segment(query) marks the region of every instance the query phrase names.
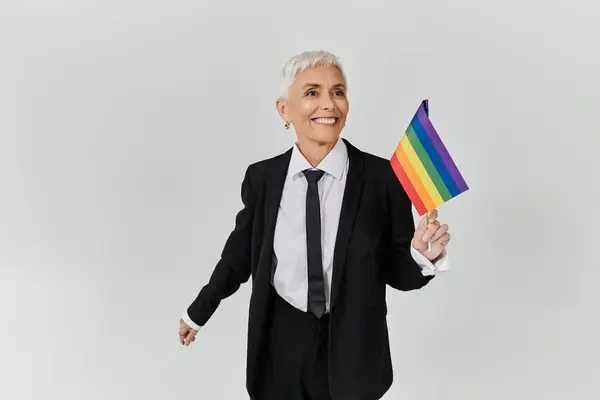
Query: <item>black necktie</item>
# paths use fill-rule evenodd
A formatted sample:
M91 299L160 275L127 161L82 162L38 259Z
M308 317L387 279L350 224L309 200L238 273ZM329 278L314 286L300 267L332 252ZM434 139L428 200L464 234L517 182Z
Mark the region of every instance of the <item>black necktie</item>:
M326 304L322 262L321 237L321 227L320 204L318 192L318 183L325 171L317 170L306 170L303 171L308 183L308 188L306 198L306 226L307 248L308 274L308 311L313 313L319 319L325 312L325 308Z

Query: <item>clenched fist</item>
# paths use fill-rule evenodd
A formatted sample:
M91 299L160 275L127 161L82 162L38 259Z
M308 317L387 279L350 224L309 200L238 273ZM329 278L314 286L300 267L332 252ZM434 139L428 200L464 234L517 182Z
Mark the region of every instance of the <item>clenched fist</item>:
M189 346L193 342L195 341L196 335L198 332L198 330L192 328L185 323L183 319L180 319L179 334L180 343L185 346Z

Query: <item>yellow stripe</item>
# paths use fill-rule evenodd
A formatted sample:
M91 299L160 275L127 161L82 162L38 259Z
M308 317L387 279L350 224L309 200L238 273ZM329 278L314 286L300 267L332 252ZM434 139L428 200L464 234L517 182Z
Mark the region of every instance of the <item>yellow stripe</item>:
M401 140L400 143L411 164L436 207L444 203L444 201L428 174L406 135L404 135Z
M399 144L396 150L395 155L409 179L410 181L427 210L431 210L435 208L434 202L433 202L415 171L412 166L403 149L401 145Z

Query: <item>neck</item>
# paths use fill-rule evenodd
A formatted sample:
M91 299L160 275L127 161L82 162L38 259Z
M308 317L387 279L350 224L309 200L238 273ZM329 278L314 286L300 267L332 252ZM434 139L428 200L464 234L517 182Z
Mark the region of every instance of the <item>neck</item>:
M303 140L298 138L297 144L298 148L304 157L306 158L313 168L316 168L332 149L333 149L338 141L321 143L308 140Z

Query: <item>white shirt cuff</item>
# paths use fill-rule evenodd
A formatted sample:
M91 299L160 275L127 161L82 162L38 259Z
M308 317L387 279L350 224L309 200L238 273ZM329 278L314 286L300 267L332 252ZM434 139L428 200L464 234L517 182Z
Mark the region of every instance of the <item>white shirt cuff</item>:
M438 272L448 271L451 269L450 264L450 260L445 249L441 256L434 264L412 246L410 246L412 256L414 260L419 266L424 276L429 276L434 275Z
M188 314L187 311L184 311L184 312L181 318L182 318L185 323L193 329L200 331L201 327L195 323L190 319Z

